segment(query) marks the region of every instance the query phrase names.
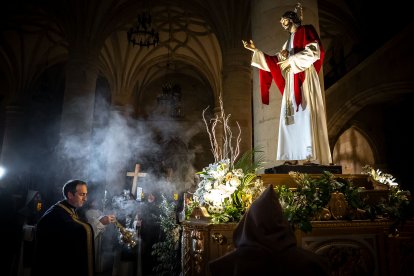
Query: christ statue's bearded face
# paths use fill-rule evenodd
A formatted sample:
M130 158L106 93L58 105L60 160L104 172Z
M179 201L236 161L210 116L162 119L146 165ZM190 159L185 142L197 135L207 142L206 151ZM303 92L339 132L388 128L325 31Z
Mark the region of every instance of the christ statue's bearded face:
M286 18L283 18L283 16L280 20L281 25L284 30L289 30L293 23L292 23L290 19Z

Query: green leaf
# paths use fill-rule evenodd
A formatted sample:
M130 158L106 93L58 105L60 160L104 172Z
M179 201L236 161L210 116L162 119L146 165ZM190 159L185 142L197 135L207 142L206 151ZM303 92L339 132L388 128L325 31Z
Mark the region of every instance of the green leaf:
M252 149L245 152L234 164L234 168L239 168L243 170L243 172L248 173L255 173L257 170L262 168L265 159L263 154L261 153L265 152L261 149L264 147L259 147L259 149L255 148Z

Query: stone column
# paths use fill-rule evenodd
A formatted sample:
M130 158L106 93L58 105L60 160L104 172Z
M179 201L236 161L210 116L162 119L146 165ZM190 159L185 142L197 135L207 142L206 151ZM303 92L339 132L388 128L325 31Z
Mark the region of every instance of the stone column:
M227 115L231 114L230 120L233 136L236 140L239 133L236 123L237 121L239 123L241 130L240 154L252 148L252 97L251 93L252 89L250 59L251 61L251 53L241 46L236 48L226 49L223 56L223 100L224 110Z
M60 157L61 171L58 176L62 182L68 179L81 179L88 180L89 172L89 165L91 153L91 136L93 123L96 83L98 71L97 66L97 54L90 53L80 50L75 50L70 53L68 62L66 68L66 74L65 93L63 102L61 124L60 140L58 156Z
M276 161L276 155L278 139L278 133L281 103L282 96L273 81L270 91L270 101L269 105L263 105L261 101L260 91L259 74L258 69L253 67L253 111L254 147L262 146L264 149L264 156L267 163L265 167L272 167L281 163ZM269 54L273 54L279 51L288 37L288 33L282 29L280 22L280 18L285 11L294 10L297 1L289 0L282 1L266 0L257 0L252 3L252 38L257 48ZM312 24L319 33L319 23L317 0L310 0L302 3L304 15L303 24ZM321 79L322 84L324 79Z

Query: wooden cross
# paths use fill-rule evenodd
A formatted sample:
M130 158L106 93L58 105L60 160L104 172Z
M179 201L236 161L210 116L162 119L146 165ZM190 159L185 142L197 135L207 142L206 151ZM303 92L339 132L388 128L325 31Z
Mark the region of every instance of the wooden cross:
M133 172L127 172L127 176L129 176L133 177L133 181L131 190L131 194L136 198L137 198L136 191L137 193L137 187L138 177L144 177L148 174L144 173L141 173L140 170L140 166L141 165L137 164L135 166L135 171Z

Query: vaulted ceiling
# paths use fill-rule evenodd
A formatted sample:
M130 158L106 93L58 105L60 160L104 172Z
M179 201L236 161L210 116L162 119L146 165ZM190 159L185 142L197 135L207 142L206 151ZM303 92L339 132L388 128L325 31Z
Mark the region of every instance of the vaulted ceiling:
M2 48L2 66L11 67L6 72L15 72L14 66L24 66L22 58L30 55L29 51L37 51L37 55L31 55L36 59L44 59L46 55L49 65L63 58L69 43L90 43L99 47L108 42L108 36L117 31L126 31L127 27L134 21L138 10L156 6L175 7L183 11L182 15L188 14L188 22L173 22L178 27L182 24L198 25L200 29L192 31L193 37L201 32L211 31L221 43L218 47L234 47L240 44L240 40L248 36L250 29L250 6L253 2L246 0L207 1L195 0L188 6L188 1L180 0L132 1L128 0L116 1L54 1L42 0L34 4L29 1L21 1L5 4L1 14ZM325 81L325 89L329 87L371 54L393 36L404 28L407 23L412 21L410 10L404 6L402 1L393 2L393 5L371 1L347 0L318 0L320 33L325 47L326 55L324 67ZM21 86L8 89L14 91L24 91L26 86L31 84L27 80L36 79L36 75L26 76L26 82L16 81L12 82ZM37 34L37 39L30 42L31 47L19 37L23 32L34 38ZM158 24L162 28L170 27L175 18L164 18L164 23ZM175 50L184 48L183 41L173 37ZM175 11L171 10L158 10L160 16L173 15ZM121 35L117 39L125 45L125 38ZM8 75L3 77L12 81L16 76ZM32 66L39 66L35 60L30 60ZM21 70L20 74L28 74L29 70ZM30 70L39 74L42 70ZM215 54L205 52L209 56Z

